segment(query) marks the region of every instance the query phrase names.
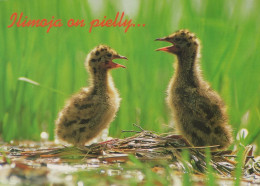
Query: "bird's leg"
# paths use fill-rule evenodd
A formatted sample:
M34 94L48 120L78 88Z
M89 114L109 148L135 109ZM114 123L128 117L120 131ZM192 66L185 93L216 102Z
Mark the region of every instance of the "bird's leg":
M165 136L168 138L176 139L178 139L176 140L181 139L184 144L186 144L186 146L192 146L188 141L187 139L182 136L184 135L180 135L177 134L173 135Z
M116 139L107 140L107 141L100 142L97 144L111 144L118 141L117 137Z
M83 150L87 147L85 147L85 142L83 142L75 145L78 149Z

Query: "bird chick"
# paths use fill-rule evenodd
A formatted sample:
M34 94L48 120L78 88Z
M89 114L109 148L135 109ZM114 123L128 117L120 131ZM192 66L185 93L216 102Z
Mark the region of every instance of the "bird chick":
M113 62L112 59L128 59L125 57L119 55L116 51L105 45L99 45L92 50L88 55L85 62L85 66L89 73L90 77L89 87L83 88L76 94L70 98L65 106L60 112L56 121L56 134L58 138L79 147L83 147L85 143L90 141L101 133L103 129L107 128L114 118L119 108L120 102L119 93L115 87L111 76L109 72L112 69L118 68L120 67L125 68L125 66Z
M228 147L233 142L231 127L228 123L228 118L225 105L218 93L211 89L210 85L203 79L200 69L200 65L198 60L200 49L200 44L195 35L187 30L180 30L166 37L157 39L155 41L164 41L169 42L173 45L157 49L157 51L163 51L177 55L177 61L175 64L175 71L174 75L170 81L168 88L166 101L172 112L177 129L189 142L195 146L218 145L220 149Z

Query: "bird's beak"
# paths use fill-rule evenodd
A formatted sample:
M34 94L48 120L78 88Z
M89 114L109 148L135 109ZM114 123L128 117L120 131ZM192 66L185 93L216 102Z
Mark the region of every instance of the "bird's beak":
M113 59L124 59L128 60L127 57L119 55L115 55L114 54Z
M173 44L172 46L163 47L155 50L158 51L163 51L171 53L177 53L178 51L178 50L174 45L169 39L168 37L163 37L165 38L158 38L154 40L157 41L162 41L169 42Z
M169 42L167 38L165 37L163 38L158 38L154 40L156 41L165 41Z
M117 63L115 63L111 60L116 59L124 59L129 60L124 56L118 55L114 55L107 65L108 67L112 69L117 68L123 67L121 68L127 68L125 66Z

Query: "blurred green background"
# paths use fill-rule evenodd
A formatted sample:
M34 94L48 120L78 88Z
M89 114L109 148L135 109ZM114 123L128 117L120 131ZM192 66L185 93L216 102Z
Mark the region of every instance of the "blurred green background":
M120 92L122 99L120 110L110 128L110 135L114 137L123 137L129 134L121 133L121 130L134 130L133 123L140 124L144 129L167 133L172 125L168 109L165 103L166 89L169 81L174 72L172 66L175 59L174 56L153 50L168 44L161 42L153 42L156 38L168 35L179 29L186 28L196 33L202 42L201 61L202 69L205 77L221 95L228 106L228 110L235 137L242 128L246 129L249 133L243 143L254 143L260 145L260 97L260 51L260 1L256 0L243 1L239 0L220 1L200 0L183 0L161 1L151 0L135 1L119 0L109 1L101 0L97 1L47 0L42 1L32 0L8 0L0 2L0 18L1 22L0 37L0 98L0 133L4 141L9 141L13 139L28 139L39 140L41 131L47 131L50 135L50 139L54 139L54 122L58 112L64 105L65 100L82 87L87 85L88 75L85 70L83 63L87 54L92 48L101 43L109 45L123 55L128 56L128 62L120 61L120 63L126 65L128 69L117 69L112 72L115 83ZM22 11L28 19L44 19L51 20L52 15L57 19L62 19L64 26L59 28L53 28L46 34L47 27L14 27L6 28L11 24L10 17L15 11L19 15ZM94 19L103 19L104 15L114 20L117 11L126 13L125 19L133 19L133 23L145 24L145 27L132 27L125 33L125 28L113 27L93 28L89 34L89 22ZM71 18L78 19L85 19L86 27L67 27L65 22ZM36 86L26 82L17 80L21 77L26 77L38 82L41 86ZM60 93L48 89L57 89Z

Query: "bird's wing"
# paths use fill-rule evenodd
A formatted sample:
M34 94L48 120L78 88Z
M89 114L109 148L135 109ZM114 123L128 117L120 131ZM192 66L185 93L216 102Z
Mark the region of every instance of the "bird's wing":
M191 92L193 93L189 92L189 93L182 96L183 98L183 103L186 107L186 110L189 110L190 114L194 114L193 115L198 117L198 119L206 120L210 120L215 118L216 117L221 117L222 115L221 108L223 105L223 103L220 98L215 99L212 97L208 97L204 95L201 95L199 92L195 91Z
M87 124L91 122L92 120L96 118L100 111L102 105L98 103L100 102L98 96L92 93L94 92L91 91L87 91L82 89L80 92L72 96L65 107L62 111L62 116L61 114L60 122L67 127L70 125L79 124Z

